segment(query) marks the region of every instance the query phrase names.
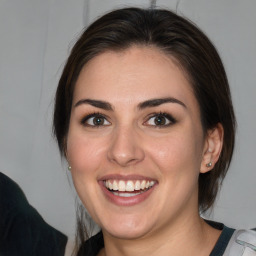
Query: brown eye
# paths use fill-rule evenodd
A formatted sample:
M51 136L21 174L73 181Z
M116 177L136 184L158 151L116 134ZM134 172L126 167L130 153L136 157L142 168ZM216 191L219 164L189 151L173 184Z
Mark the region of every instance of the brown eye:
M92 117L93 124L97 126L101 125L105 125L104 124L105 119L102 117L94 117L93 119Z
M172 124L176 123L176 121L171 115L164 113L158 113L160 114L156 114L150 117L145 124L149 126L162 127L168 126Z
M158 115L158 116L154 118L154 121L155 125L167 125L165 124L169 121L162 115Z
M86 126L96 127L103 126L107 126L111 124L105 117L99 114L92 114L87 116L82 120L82 122L81 123Z

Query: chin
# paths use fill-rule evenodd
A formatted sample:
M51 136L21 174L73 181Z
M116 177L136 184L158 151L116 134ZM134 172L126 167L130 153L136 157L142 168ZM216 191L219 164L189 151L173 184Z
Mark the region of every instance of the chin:
M120 239L121 239L129 240L138 239L145 236L148 232L145 230L131 229L124 229L122 230L120 228L116 229L106 230L107 233L113 237Z
M101 225L102 227L103 232L105 231L112 236L121 239L137 239L142 237L149 233L152 228L152 222L149 226L148 224L149 224L146 220L146 218L138 218L128 219L121 216L120 216L120 220L118 220L119 218L114 218L113 222L109 221L106 225Z

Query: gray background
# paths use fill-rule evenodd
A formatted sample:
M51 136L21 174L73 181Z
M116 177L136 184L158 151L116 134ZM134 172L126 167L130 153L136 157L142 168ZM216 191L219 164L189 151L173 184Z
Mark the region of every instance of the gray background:
M79 0L0 0L0 136L0 171L6 174L16 181L22 187L30 202L42 215L45 220L50 224L73 238L75 226L75 209L74 205L75 193L70 180L66 163L61 161L56 144L51 135L51 125L54 94L59 77L67 56L75 40L84 26L106 11L114 8L134 5L148 7L151 1L135 1L93 0L89 1ZM256 226L256 174L255 170L256 120L256 103L255 99L256 93L255 79L256 69L256 0L180 0L158 0L156 6L167 7L189 18L200 26L212 40L218 49L228 73L238 123L237 142L233 161L216 205L208 217L225 223L229 226L251 228Z

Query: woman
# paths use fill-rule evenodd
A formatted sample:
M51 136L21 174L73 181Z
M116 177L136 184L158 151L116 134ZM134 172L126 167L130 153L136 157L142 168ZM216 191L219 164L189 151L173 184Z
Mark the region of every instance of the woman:
M217 223L207 222L200 217L200 213L205 211L213 205L221 182L225 176L230 163L234 146L235 120L227 78L221 61L216 50L209 40L195 25L167 10L146 10L134 8L128 8L114 11L105 15L93 23L79 38L68 59L57 89L54 117L54 130L60 150L67 160L78 195L89 214L103 231L80 246L78 255L223 255L234 230Z

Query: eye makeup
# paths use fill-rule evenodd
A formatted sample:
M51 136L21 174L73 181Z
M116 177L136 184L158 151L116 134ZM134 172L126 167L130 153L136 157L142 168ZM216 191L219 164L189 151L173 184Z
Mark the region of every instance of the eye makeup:
M102 126L108 126L112 124L108 121L108 118L104 115L98 112L94 112L94 113L89 114L82 118L80 122L83 126L94 128L98 128Z
M143 124L149 126L157 127L158 128L162 128L170 126L176 123L177 121L172 115L164 112L156 112L154 113L149 115L146 120Z

